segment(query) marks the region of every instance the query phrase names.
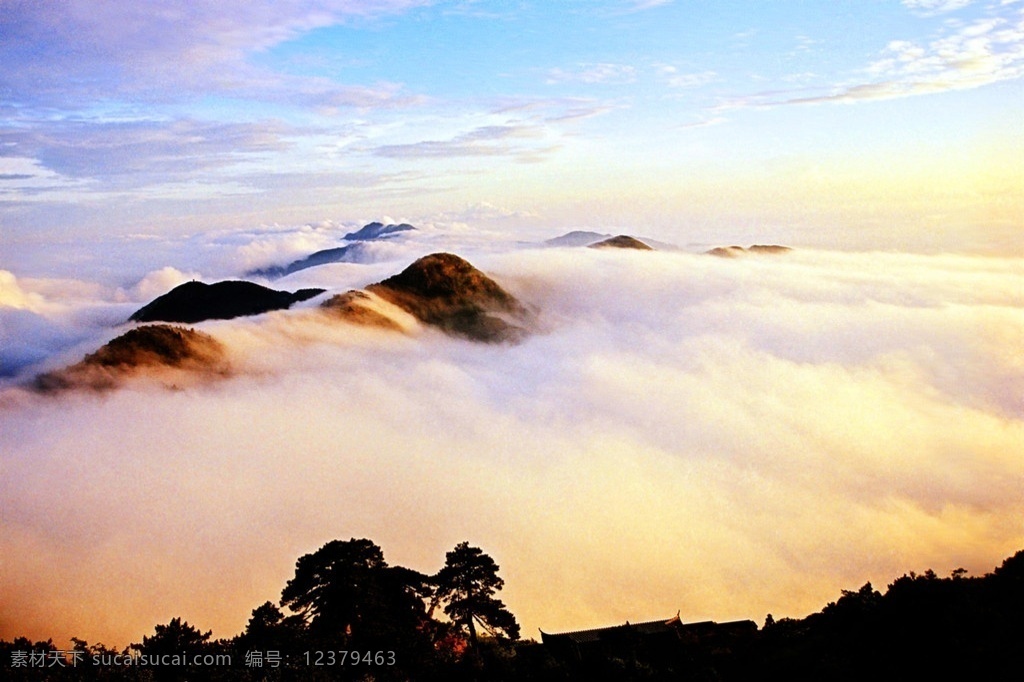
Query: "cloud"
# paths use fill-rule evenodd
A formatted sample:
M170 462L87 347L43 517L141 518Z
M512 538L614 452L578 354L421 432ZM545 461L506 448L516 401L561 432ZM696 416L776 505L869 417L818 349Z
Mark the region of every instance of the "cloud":
M667 77L667 86L674 88L690 88L699 87L718 80L718 74L714 71L709 71L681 74L673 72Z
M545 137L545 131L538 126L525 124L510 124L479 127L447 140L430 140L405 144L382 145L372 149L373 154L383 157L404 159L413 158L442 158L488 156L514 156L528 159L552 150L550 146L538 148L534 145L524 146L516 142L524 140L536 140Z
M39 307L43 302L42 296L23 291L14 274L5 270L0 270L0 307L6 307L18 309L30 309Z
M920 10L928 14L939 14L959 10L971 4L975 0L901 0L902 4L912 10Z
M164 121L151 120L118 122L67 120L40 123L31 127L10 127L0 130L0 150L10 150L18 156L6 162L44 166L49 173L71 178L99 178L131 185L177 177L192 177L195 172L212 170L238 163L248 154L284 151L289 146L284 136L291 130L279 122L245 123L225 123L180 119Z
M36 2L9 4L0 18L0 32L6 37L0 49L0 58L7 67L0 77L0 84L15 99L35 105L62 105L128 96L165 101L171 92L230 91L276 82L280 79L247 64L247 57L311 30L344 22L400 12L425 4L428 0L302 0L286 3L259 1L248 4L245 13L213 0L130 3L43 0Z
M946 24L946 35L924 43L906 40L891 41L876 59L861 71L855 80L832 87L828 92L806 95L793 92L771 92L736 98L723 104L722 108L769 107L793 104L850 103L862 101L883 100L976 88L1003 81L1014 80L1024 75L1024 11L1003 11L968 23Z
M116 305L111 305L115 296L109 288L80 280L19 278L9 271L0 270L0 378L8 379L17 377L39 363L57 358L80 343L96 337L97 332L124 318L123 310Z
M42 165L38 159L21 156L4 156L3 147L12 148L17 144L5 139L5 131L0 130L0 168L6 172L0 173L0 202L33 200L37 196L57 192L82 189L88 187L87 182L64 175Z
M608 63L595 63L593 64L581 64L576 69L569 71L559 68L555 68L548 71L546 83L550 85L574 82L588 84L626 84L635 82L637 78L637 68L627 65Z
M206 387L171 392L140 383L109 395L39 399L10 388L0 392L4 581L0 588L0 636L79 637L114 645L135 641L175 615L226 638L240 631L255 605L277 598L298 557L334 538L373 537L390 561L432 573L455 543L468 538L497 559L507 584L503 596L528 633L655 618L680 610L684 620L802 616L868 579L881 586L910 569L986 571L1023 545L1020 445L1024 436L1019 330L1024 322L1018 259L795 251L785 256L728 260L683 253L624 253L576 249L498 250L458 250L539 312L540 331L517 346L480 346L424 330L410 336L336 324L311 307L200 326L227 347L235 377ZM302 273L309 281L335 290L364 285L394 271L397 263L319 267Z
M726 117L717 116L693 122L679 125L677 128L684 129L710 127L729 121Z
M147 303L153 299L166 293L181 284L193 280L201 279L199 273L184 273L170 266L165 267L149 273L125 294L133 301Z
M630 6L630 11L642 11L669 4L670 4L675 0L627 0L626 4Z

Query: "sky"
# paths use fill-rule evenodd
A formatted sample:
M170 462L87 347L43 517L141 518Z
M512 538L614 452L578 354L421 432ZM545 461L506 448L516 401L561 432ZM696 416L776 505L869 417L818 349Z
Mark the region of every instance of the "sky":
M415 222L469 223L535 236L580 228L640 232L678 243L769 241L825 248L1004 254L1021 252L1024 36L1024 4L1016 0L936 0L753 2L640 1L332 0L247 3L245 11L214 1L128 2L77 0L26 2L0 2L0 266L27 275L34 254L133 234L189 235L208 230L340 221L358 225L386 215Z
M679 615L685 620L801 617L870 580L878 589L908 571L984 573L1024 546L1024 176L1024 2L1005 0L890 0L814 2L300 0L246 3L244 12L222 2L0 1L0 576L0 637L77 638L123 647L177 616L221 638L240 633L255 606L278 599L298 557L334 539L370 537L390 562L431 573L459 541L480 546L501 565L505 600L527 636ZM182 282L245 278L283 289L323 287L328 293L285 312L196 325L224 344L232 373L170 388L144 376L106 393L34 394L24 384L41 372L70 365L127 330L131 313ZM418 327L402 335L333 322L316 308L324 297L377 282L437 250L459 253L517 296L537 317L519 345L479 345ZM344 234L374 220L412 223L418 229L361 246L358 257L269 281L246 274L344 244ZM571 230L633 234L659 247L654 253L546 247L542 241ZM788 254L722 259L702 254L714 245L792 245Z

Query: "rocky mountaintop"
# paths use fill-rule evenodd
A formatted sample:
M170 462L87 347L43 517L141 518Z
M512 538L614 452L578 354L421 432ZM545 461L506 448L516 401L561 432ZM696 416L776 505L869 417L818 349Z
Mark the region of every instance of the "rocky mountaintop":
M590 244L590 248L619 248L641 250L654 250L651 246L629 235L618 235L596 243Z
M411 315L423 323L440 329L450 334L479 341L494 342L515 340L525 332L521 324L527 316L526 308L492 279L460 257L447 253L435 253L417 260L400 273L365 288L368 292ZM350 321L381 325L381 320L388 317L379 311L367 312L371 307L369 298L359 292L350 292L326 301L324 307L343 314Z
M141 371L159 374L163 370L171 370L171 378L181 379L185 374L198 372L224 375L228 369L223 346L210 335L191 329L168 325L144 325L131 330L107 343L94 353L88 355L80 362L67 368L40 375L35 380L34 387L39 390L48 391L76 388L99 390L113 388L125 378Z

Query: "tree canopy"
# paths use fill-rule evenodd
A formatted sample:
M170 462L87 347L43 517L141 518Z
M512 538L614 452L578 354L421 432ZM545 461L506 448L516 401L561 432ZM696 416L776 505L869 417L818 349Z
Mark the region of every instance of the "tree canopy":
M515 618L502 601L494 596L504 585L503 579L498 576L499 567L492 558L477 547L471 547L468 542L462 542L446 555L446 564L434 577L436 588L434 604L445 602L444 611L454 622L468 631L471 642L476 643L477 637L476 624L480 625L494 637L505 636L514 640L519 638L519 626Z
M280 603L299 615L307 622L312 633L321 639L347 646L383 646L390 648L400 644L412 645L412 640L419 638L424 624L428 619L423 598L430 593L427 577L411 569L388 566L380 547L368 539L353 539L346 541L336 540L328 543L315 552L301 557L297 560L295 576L285 585Z

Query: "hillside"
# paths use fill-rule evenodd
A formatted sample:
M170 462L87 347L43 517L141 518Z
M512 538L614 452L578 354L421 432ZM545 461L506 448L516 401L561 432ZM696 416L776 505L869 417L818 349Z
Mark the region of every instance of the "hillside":
M130 376L146 374L174 385L181 381L190 379L189 375L224 375L229 371L223 346L210 335L191 329L163 324L140 326L117 337L72 366L40 375L34 381L33 388L45 392L68 389L104 390L113 388Z

